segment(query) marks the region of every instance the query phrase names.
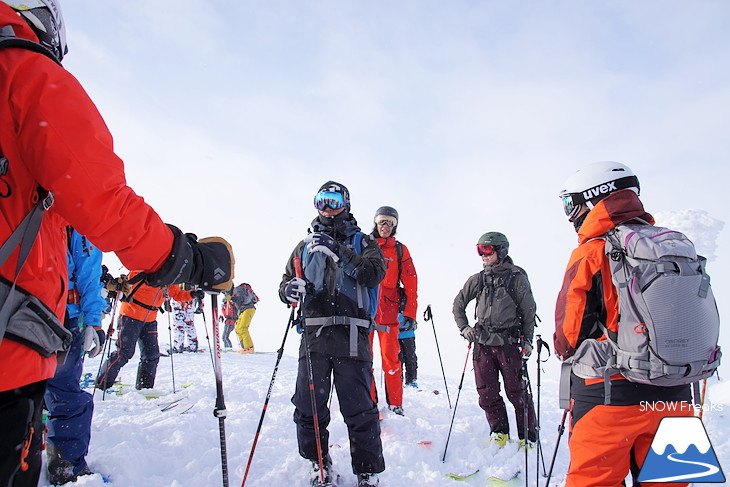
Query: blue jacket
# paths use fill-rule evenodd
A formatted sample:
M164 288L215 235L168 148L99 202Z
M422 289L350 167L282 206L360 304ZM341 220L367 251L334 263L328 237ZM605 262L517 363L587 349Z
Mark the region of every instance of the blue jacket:
M102 287L101 274L102 252L76 231L71 230L69 237L67 256L69 275L68 283L69 293L73 295L72 289L78 290L79 303L67 303L67 311L70 318L75 318L82 314L85 326L101 326L102 313L106 307L106 303L101 294Z
M398 339L410 338L414 338L415 336L415 330L404 331L400 329L403 325L403 320L404 318L402 313L399 313L398 318L399 324L399 332Z

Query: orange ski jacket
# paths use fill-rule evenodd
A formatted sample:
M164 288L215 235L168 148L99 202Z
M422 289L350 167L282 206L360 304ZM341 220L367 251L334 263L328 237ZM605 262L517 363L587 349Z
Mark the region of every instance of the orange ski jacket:
M166 295L179 302L193 301L190 291L185 291L178 285L172 285L166 288L152 287L144 283L138 287L132 286L136 290L129 301L123 301L120 308L120 314L144 322L151 322L156 320L157 314L165 299ZM139 271L132 271L129 275L130 279L139 273Z

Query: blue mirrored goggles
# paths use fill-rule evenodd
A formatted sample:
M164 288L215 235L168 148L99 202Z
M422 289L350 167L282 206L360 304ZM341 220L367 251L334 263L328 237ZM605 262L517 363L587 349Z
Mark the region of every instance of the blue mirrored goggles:
M314 205L317 210L323 210L328 207L334 210L342 208L346 206L346 203L342 194L338 192L326 191L321 191L314 196Z
M576 205L574 201L573 197L574 196L569 194L562 197L562 200L563 206L566 216L571 216L571 215L575 209Z

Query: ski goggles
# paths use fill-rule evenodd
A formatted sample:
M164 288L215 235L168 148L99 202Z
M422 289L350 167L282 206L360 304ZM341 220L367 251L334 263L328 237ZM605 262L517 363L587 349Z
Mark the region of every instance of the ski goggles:
M321 191L315 195L314 200L314 205L317 210L323 210L328 207L334 210L339 209L345 207L345 202L344 198L342 194L338 192L328 191Z
M375 224L379 226L386 226L391 227L391 228L396 226L397 222L395 218L389 217L383 217L375 221Z
M574 202L573 195L569 194L562 197L563 208L566 215L566 216L570 216L571 214L574 210L576 206L576 203Z
M494 254L497 250L494 245L481 244L477 244L477 251L479 256L490 256Z

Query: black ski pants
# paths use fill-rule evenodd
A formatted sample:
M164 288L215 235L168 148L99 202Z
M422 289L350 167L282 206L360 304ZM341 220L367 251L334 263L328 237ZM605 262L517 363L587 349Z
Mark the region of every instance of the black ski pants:
M42 409L43 397L46 387L46 380L11 390L0 392L0 424L2 428L0 435L0 487L37 487L39 479L42 461L42 448L44 429L42 418Z
M410 384L416 382L417 378L417 367L418 369L416 350L416 344L415 337L409 337L405 338L399 339L400 349L399 359L404 366L405 374L404 380L406 384Z
M348 357L335 357L327 354L311 353L312 371L316 408L320 433L322 457L326 458L328 451L330 412L328 404L333 379L341 411L348 430L351 455L351 464L353 473L378 473L384 471L385 467L382 448L378 410L370 395L372 376L372 361L364 361ZM318 458L311 397L310 392L306 357L302 356L299 361L296 389L292 401L295 406L294 419L297 426L297 436L300 456L315 462Z
M521 352L515 344L500 346L488 346L480 344L476 344L474 352L474 372L480 407L484 410L492 433L502 433L509 434L509 424L505 404L500 393L499 375L501 374L504 384L505 392L508 399L514 407L519 438L523 440L525 432L525 407L527 407L528 426L528 440L536 442L536 420L532 396L525 389L525 383L523 377Z
M117 348L102 367L96 381L99 388L106 389L112 386L118 375L121 368L131 359L135 352L137 343L140 347L140 359L137 376L136 389L154 388L156 372L160 356L158 341L157 321L145 322L125 316L120 316L118 335L116 344Z

